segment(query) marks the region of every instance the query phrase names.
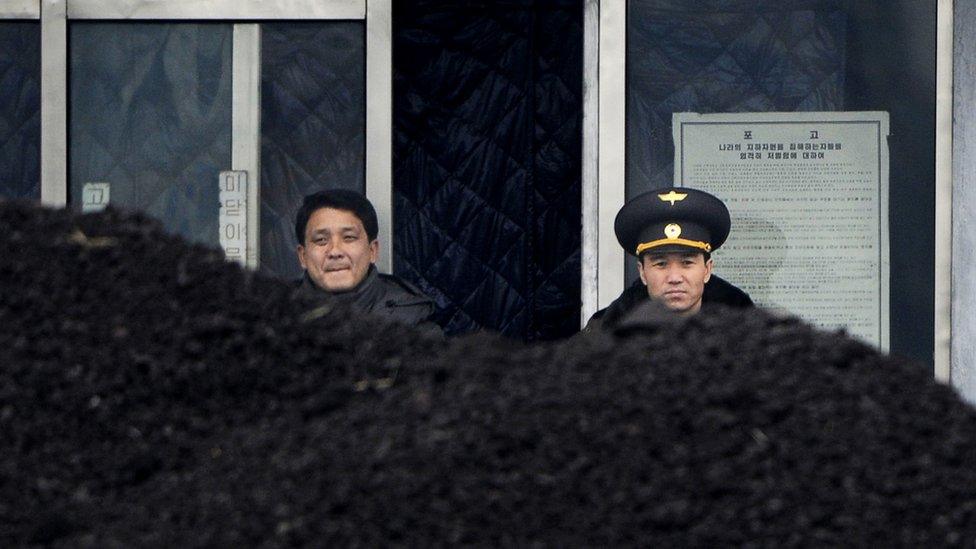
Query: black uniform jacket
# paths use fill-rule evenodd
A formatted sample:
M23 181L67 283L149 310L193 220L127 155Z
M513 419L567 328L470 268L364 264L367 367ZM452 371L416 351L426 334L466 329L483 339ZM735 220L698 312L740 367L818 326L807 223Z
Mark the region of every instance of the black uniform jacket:
M606 308L596 312L587 323L586 330L598 327L612 328L630 312L649 298L646 286L638 279ZM712 274L708 283L705 284L702 296L702 308L717 305L742 308L753 307L754 303L747 293L716 275Z
M358 310L410 325L440 330L431 319L435 311L434 302L413 285L393 275L382 274L371 264L366 277L357 287L347 292L337 293L328 292L316 286L306 273L300 283L301 292L318 300L347 303Z

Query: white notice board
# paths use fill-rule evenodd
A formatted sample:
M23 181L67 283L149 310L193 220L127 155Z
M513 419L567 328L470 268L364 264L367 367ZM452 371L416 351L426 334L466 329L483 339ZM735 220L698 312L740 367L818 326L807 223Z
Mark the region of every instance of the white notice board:
M820 112L812 113L730 113L716 114L674 113L675 184L709 191L724 200L732 215L732 230L727 243L714 254L716 273L748 292L759 306L796 315L824 329L846 328L848 332L886 351L889 346L888 118L886 112Z

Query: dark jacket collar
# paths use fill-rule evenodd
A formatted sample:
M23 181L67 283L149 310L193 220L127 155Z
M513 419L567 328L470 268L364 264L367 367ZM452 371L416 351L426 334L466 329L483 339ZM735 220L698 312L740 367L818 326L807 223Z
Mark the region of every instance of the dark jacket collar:
M711 279L705 285L702 298L702 308L710 308L717 305L730 307L745 308L754 307L753 301L745 292L716 275L712 274ZM638 277L614 302L606 308L594 314L591 320L600 320L606 326L614 325L632 310L649 299L646 287Z
M357 286L348 291L342 292L331 292L321 288L313 282L306 271L303 276L301 285L303 292L321 299L351 304L366 310L370 310L371 306L380 299L383 293L379 283L379 274L374 264L370 265L366 276Z

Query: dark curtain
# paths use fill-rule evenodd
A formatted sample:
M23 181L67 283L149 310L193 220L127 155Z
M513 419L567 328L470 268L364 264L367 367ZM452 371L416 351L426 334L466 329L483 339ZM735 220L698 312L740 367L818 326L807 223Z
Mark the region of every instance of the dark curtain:
M163 222L167 228L189 240L213 246L218 245L218 173L231 165L232 25L211 23L109 22L73 22L69 27L69 202L80 211L83 186L88 182L110 182L112 206L143 211Z
M0 24L0 198L21 198L38 200L40 196L40 27L36 21L5 21Z
M844 98L847 16L843 0L703 0L695 3L676 0L632 0L628 2L627 71L627 196L632 197L651 189L673 184L672 112L774 112L823 111L844 110Z
M342 188L365 192L365 28L363 22L339 21L335 22L283 22L262 24L261 125L261 268L263 272L287 279L298 279L302 273L295 254L294 218L304 196L323 189Z
M578 1L511 1L466 3L413 0L394 3L394 263L397 274L415 283L437 301L439 320L449 334L487 328L524 340L559 338L578 331L580 308L582 28L582 4Z

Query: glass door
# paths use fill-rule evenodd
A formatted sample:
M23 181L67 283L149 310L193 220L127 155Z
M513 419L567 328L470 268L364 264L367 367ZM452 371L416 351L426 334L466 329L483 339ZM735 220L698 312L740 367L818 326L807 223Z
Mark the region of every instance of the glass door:
M944 339L936 331L948 306L942 273L949 264L936 253L947 246L950 236L937 234L946 222L936 214L952 192L937 126L945 101L936 98L946 92L951 99L951 71L947 88L937 76L937 61L953 55L937 46L945 41L938 21L952 11L952 3L900 0L883 4L829 0L752 1L726 0L693 7L667 0L603 0L590 36L597 36L598 97L593 106L599 153L593 164L591 213L596 234L590 239L591 283L583 298L594 309L608 305L636 276L634 266L626 261L613 236L613 216L626 199L648 190L674 183L675 148L671 124L675 113L809 113L876 112L890 118L890 135L882 138L890 156L887 235L890 240L890 351L932 366L944 380L949 376Z
M218 246L225 226L221 222L220 173L234 171L238 180L246 180L246 262L249 266L283 278L298 277L292 217L304 195L320 189L339 187L365 191L380 214L381 242L390 243L390 190L390 5L388 1L308 0L281 6L265 2L210 0L189 5L138 0L122 6L110 0L61 0L41 14L45 61L47 116L42 149L53 162L45 162L41 193L45 202L84 211L107 205L143 211L159 219L170 230L193 242ZM392 254L385 253L385 270ZM373 145L366 151L366 135Z

